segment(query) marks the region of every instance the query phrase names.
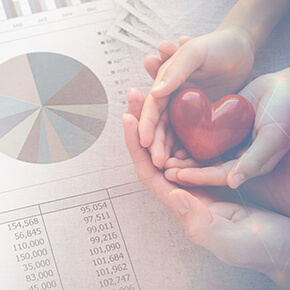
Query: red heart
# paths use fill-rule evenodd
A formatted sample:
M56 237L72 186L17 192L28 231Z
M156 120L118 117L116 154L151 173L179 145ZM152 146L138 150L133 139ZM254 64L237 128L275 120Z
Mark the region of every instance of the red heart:
M197 160L201 161L215 157L220 155L231 149L241 143L249 134L253 126L255 115L254 110L250 102L240 95L229 95L222 98L212 104L210 102L203 92L197 89L186 89L179 92L171 101L169 109L170 120L174 130L188 152Z

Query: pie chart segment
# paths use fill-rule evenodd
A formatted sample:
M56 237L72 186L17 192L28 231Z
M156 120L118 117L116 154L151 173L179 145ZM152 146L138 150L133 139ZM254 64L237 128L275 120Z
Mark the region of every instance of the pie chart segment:
M64 147L70 158L72 158L78 155L95 142L95 137L69 122L55 114L49 110L46 110L46 113L61 141ZM77 146L76 147L73 140L81 139L82 143Z
M40 106L41 102L35 82L32 74L30 65L27 58L27 55L22 55L17 57L16 57L5 63L0 66L0 95L6 96L31 103L36 104Z
M39 145L40 133L41 117L41 113L40 111L29 134L17 158L18 159L24 161L28 161L36 163L38 159L38 153Z
M7 118L0 119L0 138L2 138L4 136L15 127L29 116L39 108L35 108L37 109L34 109L20 113L6 117Z
M75 114L63 111L60 111L49 108L52 112L64 119L68 121L78 127L87 132L96 138L100 135L102 131L106 121L101 119L97 119L83 115Z
M27 162L45 164L63 161L77 156L85 151L95 143L100 136L106 124L108 113L108 103L106 93L100 81L92 71L78 61L63 55L52 53L31 53L9 60L0 66L0 73L9 72L11 79L6 75L7 85L0 82L0 92L5 90L7 95L0 95L1 106L0 111L0 151L16 159ZM29 99L27 94L20 94L31 91ZM21 82L25 73L25 82ZM18 72L13 76L12 71ZM13 87L20 87L16 91Z
M27 111L34 109L40 108L40 106L13 98L8 97L1 95L0 96L0 105L1 103L0 112L0 120L9 116L10 116Z
M29 134L29 133L33 126L41 109L39 108L27 118L22 122L20 123L10 131L3 137L0 140L0 151L1 151L11 157L16 158L17 158Z
M85 66L79 62L68 57L62 55L50 53L46 53L44 58L44 53L33 53L27 55L33 77L35 81L39 96L43 105L60 90L85 68Z
M61 111L79 115L81 115L93 118L97 118L102 120L106 120L107 119L108 109L108 105L106 104L97 104L93 105L66 105L60 106L62 105L56 106L46 106L46 108L48 108L54 111Z
M83 69L76 77L72 79L48 101L44 104L47 106L56 105L64 105L95 104L107 104L107 99L105 91L101 83L91 71L87 68Z
M45 126L46 128L49 152L50 156L51 162L57 162L69 159L69 156L64 147L55 129L47 115L45 111L43 111L44 115Z
M41 120L40 133L39 144L38 159L38 163L42 164L51 163L49 148L48 144L48 140L45 123L44 116L44 112L42 109L41 116Z

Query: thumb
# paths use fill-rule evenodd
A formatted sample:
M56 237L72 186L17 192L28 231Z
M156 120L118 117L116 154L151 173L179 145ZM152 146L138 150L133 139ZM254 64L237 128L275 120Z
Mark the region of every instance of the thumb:
M173 210L172 211L183 227L188 238L194 242L202 245L205 238L205 234L208 228L213 220L213 216L208 208L205 203L204 203L196 197L192 195L188 192L184 190L177 188L170 192L169 195Z
M180 223L183 227L188 238L195 243L211 251L217 258L226 263L237 266L248 264L251 260L252 257L249 253L250 249L253 248L253 244L256 245L256 236L251 234L251 232L237 224L231 220L240 209L240 205L224 202L211 202L204 200L204 204L200 199L202 196L195 197L185 190L175 189L169 193L172 204L177 210L175 214ZM222 216L226 214L230 216L228 217ZM209 207L211 207L212 213L209 208ZM205 204L209 202L208 206Z
M184 35L183 35L179 37L178 42L179 46L182 46L187 42L192 39L192 37Z
M206 51L203 44L198 40L190 40L178 49L175 54L164 63L160 68L153 86L150 92L154 97L164 97L170 95L174 91L179 88L182 83L186 81L186 80L193 72L199 68L205 57Z
M289 140L283 132L276 128L267 130L268 129L260 130L255 140L248 150L239 158L234 166L228 174L227 179L227 183L231 188L235 189L248 179L257 176L263 175L269 173L277 164L289 150Z
M178 49L176 45L173 42L164 40L160 42L158 46L158 49L162 62L164 62L170 58L177 50Z

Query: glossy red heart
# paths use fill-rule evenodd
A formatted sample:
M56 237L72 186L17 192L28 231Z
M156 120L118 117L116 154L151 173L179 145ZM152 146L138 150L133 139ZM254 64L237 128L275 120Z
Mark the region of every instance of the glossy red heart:
M209 159L220 155L240 144L250 133L254 123L255 113L251 103L243 97L239 95L229 95L222 98L212 104L210 102L203 92L197 89L186 89L179 92L170 102L169 111L170 121L175 132L184 146L194 159L201 161Z

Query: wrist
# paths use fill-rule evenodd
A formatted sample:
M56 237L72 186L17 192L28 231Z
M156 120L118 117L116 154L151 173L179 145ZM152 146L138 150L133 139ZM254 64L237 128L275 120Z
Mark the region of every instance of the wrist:
M272 280L277 286L283 290L288 290L290 287L290 270L288 269L289 270L279 271L266 271L264 274ZM273 266L272 267L273 269Z
M285 77L289 78L290 76L290 67L286 68L276 73L278 74Z
M274 247L277 252L273 255L269 264L262 266L263 268L259 271L267 276L278 285L281 289L286 290L290 289L290 218L284 217L283 215L283 220L281 220L281 231L282 235L274 236L281 244Z
M240 27L236 25L223 25L223 22L222 24L218 26L215 30L215 32L225 31L226 32L233 35L233 38L237 38L237 36L240 40L244 45L244 46L248 46L252 52L253 56L255 54L256 48L255 39L251 33L241 27Z
M253 47L254 51L257 50L270 33L281 17L286 14L290 6L290 0L275 0L277 1L269 0L239 0L234 6L219 26L219 28L232 27L236 27L243 30L250 37L251 41L251 46Z

